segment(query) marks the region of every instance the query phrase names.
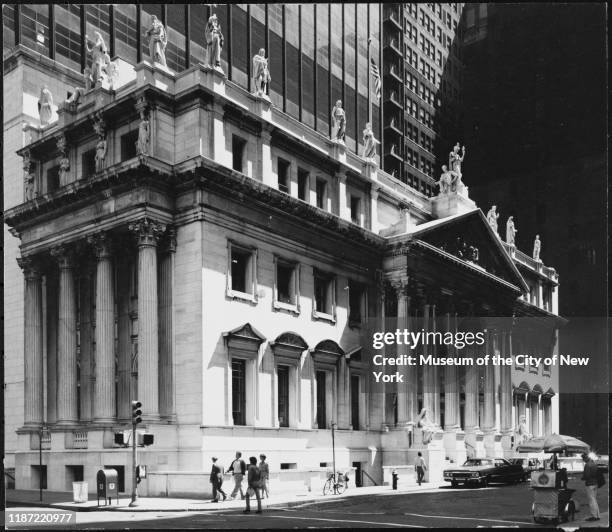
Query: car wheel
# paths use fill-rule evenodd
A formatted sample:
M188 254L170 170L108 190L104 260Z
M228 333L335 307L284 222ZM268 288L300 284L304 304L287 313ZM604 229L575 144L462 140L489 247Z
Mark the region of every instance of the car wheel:
M483 479L481 479L481 486L483 487L487 487L489 484L489 477L483 477Z
M565 509L566 519L567 522L572 521L574 521L575 517L575 507L573 501L569 501L571 502L568 502Z

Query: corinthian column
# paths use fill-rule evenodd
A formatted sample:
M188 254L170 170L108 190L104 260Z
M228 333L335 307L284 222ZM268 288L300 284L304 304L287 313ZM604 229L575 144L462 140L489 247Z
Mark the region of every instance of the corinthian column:
M96 327L95 331L96 351L94 401L93 416L96 423L110 423L114 420L116 413L114 340L114 303L113 280L113 269L110 237L105 233L98 233L88 238L89 243L94 246L97 260L96 277Z
M32 258L18 258L18 264L23 269L25 278L24 325L24 420L25 426L37 426L43 422L43 349L42 304L42 276L38 265Z
M58 367L57 406L57 423L67 425L76 423L78 419L77 414L77 362L76 313L76 298L74 276L74 259L71 251L62 245L51 250L51 254L59 263L59 309L58 332Z
M401 424L410 424L415 420L416 400L416 388L413 382L412 375L415 369L408 365L402 365L397 368L404 379L402 383L398 383L398 422ZM392 284L397 294L397 327L399 330L410 329L409 319L410 297L408 294L408 284L406 280L402 280ZM397 355L400 356L413 354L405 343L397 345Z
M176 236L174 228L168 228L164 244L164 253L161 257L159 271L159 360L159 373L160 415L167 418L174 415L174 389L173 360L174 356L173 311L173 282L174 258L176 250Z
M138 399L143 405L143 419L153 421L159 419L159 387L158 366L159 358L158 325L157 245L159 237L165 231L165 226L147 218L129 224L129 229L136 234L138 249L138 323L139 327L138 338Z
M130 285L130 262L128 253L122 253L117 255L117 279L118 335L118 372L117 403L118 419L125 421L131 417L131 362L131 338L130 297L132 289Z
M493 431L495 428L495 376L493 364L490 363L484 366L484 416L483 429L487 431ZM485 346L485 354L492 357L495 353L494 339L495 337L493 331L487 330L485 334L486 341Z
M93 352L92 315L93 307L92 303L93 289L92 275L93 275L93 265L87 256L83 261L83 266L80 272L79 307L80 323L80 403L81 404L80 413L81 420L88 421L92 420L93 402L93 377L92 372Z

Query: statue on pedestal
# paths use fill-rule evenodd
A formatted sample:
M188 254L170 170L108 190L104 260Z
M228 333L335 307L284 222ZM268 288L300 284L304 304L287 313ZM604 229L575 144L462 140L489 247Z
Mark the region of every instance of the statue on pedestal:
M136 145L136 150L138 155L149 155L149 145L150 133L149 122L146 116L144 111L141 111L141 119L138 132L138 139Z
M209 19L205 28L205 39L207 46L207 52L206 65L221 70L220 61L221 52L224 42L223 35L216 14L212 14Z
M35 184L35 175L32 171L32 161L28 151L24 156L23 164L24 174L25 196L25 201L29 201L33 199L36 195Z
M60 187L66 185L68 182L69 173L70 169L70 162L68 157L65 156L60 159L59 178Z
M41 125L46 125L50 123L52 115L53 97L47 85L44 85L41 89L40 95L38 103L38 108L40 120Z
M457 192L457 185L460 179L460 175L453 171L448 169L446 165L442 165L442 173L439 180L437 184L440 188L440 194L447 194L450 192Z
M268 60L265 56L265 49L261 48L258 53L253 58L253 81L254 91L257 96L264 97L267 95L267 89L271 79L268 67Z
M497 221L499 217L499 213L496 212L496 205L493 205L487 214L487 220L491 228L492 228L496 235L498 235L498 223Z
M165 67L167 66L166 64L165 51L167 44L167 34L163 24L159 21L155 15L152 15L151 25L145 34L149 39L149 52L152 61L159 63Z
M342 106L342 100L337 100L332 110L331 116L332 120L332 128L331 139L337 142L345 143L346 120L345 112Z
M528 432L526 421L526 417L522 414L519 419L519 425L515 433L515 447L521 444L533 436Z
M74 90L68 99L64 100L66 104L76 106L80 103L80 98L87 92L91 90L92 83L91 72L90 68L86 67L84 70L83 75L85 86L85 88L79 87L75 87Z
M461 146L462 153L460 156L459 153L460 145L458 141L449 155L449 165L450 171L456 172L460 177L462 174L461 165L465 157L465 146Z
M518 231L515 227L513 219L513 215L508 218L506 229L506 243L510 245L515 246L515 236Z
M432 440L434 431L436 427L435 423L432 422L429 417L427 408L423 408L420 413L417 419L417 426L423 430L423 443L428 444Z
M95 162L95 168L96 172L100 171L104 168L105 164L105 160L107 152L107 141L105 136L100 136L98 141L96 145Z
M533 259L537 261L541 262L540 256L541 246L541 242L539 236L540 235L536 235L533 248Z
M375 139L373 131L371 127L371 123L367 122L365 128L363 131L363 139L364 145L363 158L366 159L375 160L376 156L376 146L381 142Z
M95 38L93 41L86 35L86 40L85 44L87 51L92 55L91 72L92 81L95 87L103 81L103 75L110 60L107 51L106 45L99 31L94 32ZM91 42L91 48L89 45Z

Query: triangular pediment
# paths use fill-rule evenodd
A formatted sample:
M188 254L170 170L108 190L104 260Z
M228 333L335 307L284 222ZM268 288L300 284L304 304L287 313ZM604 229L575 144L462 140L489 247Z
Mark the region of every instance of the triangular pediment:
M224 337L229 338L235 338L243 340L249 340L260 344L267 339L249 323L245 323L245 324L241 326L231 330L223 334Z
M486 272L524 290L528 290L526 283L500 240L488 223L480 208L472 211L436 220L414 227L408 234L410 241L420 241L444 253L449 254L471 266Z

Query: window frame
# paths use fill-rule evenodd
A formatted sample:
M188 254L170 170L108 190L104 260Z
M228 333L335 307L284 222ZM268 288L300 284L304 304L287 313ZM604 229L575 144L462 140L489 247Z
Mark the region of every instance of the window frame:
M232 161L232 170L239 172L243 174L247 175L247 158L247 140L243 137L237 134L232 132L231 144L232 150L231 149ZM241 169L235 168L236 155L235 152L235 147L239 143L241 146Z
M227 249L227 270L226 277L227 281L226 288L226 296L230 298L251 302L255 304L258 302L257 287L257 264L258 252L257 248L252 246L241 244L228 238ZM238 291L232 288L232 251L235 249L245 253L250 254L250 267L251 293ZM245 281L245 285L249 285L249 277Z
M355 327L359 328L367 319L367 291L365 285L362 283L348 279L348 302L347 306L348 324L351 328ZM353 290L357 290L360 292L359 303L359 319L355 319L351 311L351 294Z
M337 276L332 273L326 272L315 267L313 267L313 286L312 309L312 319L319 320L328 321L335 324L336 322L337 294L336 296ZM328 313L317 310L316 297L316 285L317 279L327 280L328 286L326 298L330 307L331 312Z
M300 263L296 261L286 259L274 254L273 262L274 266L273 306L274 310L282 310L290 312L296 315L299 315L301 310L300 305ZM293 284L292 290L293 292L294 303L287 303L279 300L278 283L278 269L279 265L290 267L293 269L292 278L289 285Z

